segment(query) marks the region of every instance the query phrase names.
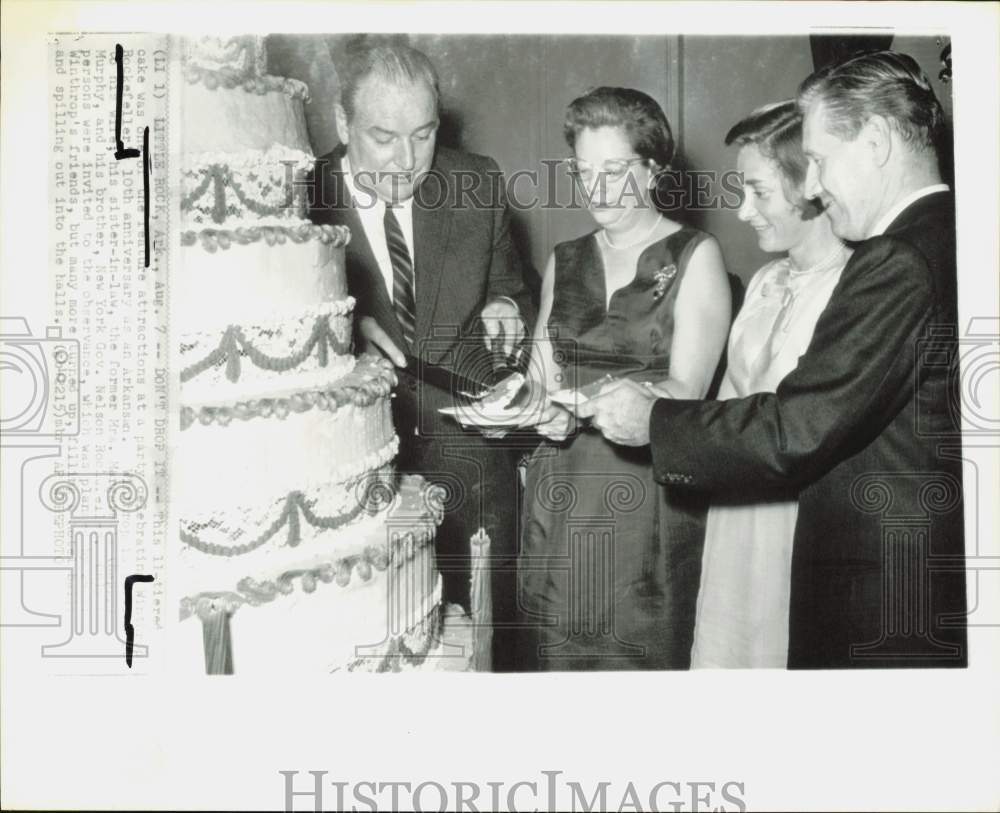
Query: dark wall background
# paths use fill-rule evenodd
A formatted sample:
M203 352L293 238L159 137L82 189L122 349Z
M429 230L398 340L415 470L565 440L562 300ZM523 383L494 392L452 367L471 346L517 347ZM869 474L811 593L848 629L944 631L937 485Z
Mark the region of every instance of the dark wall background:
M674 129L679 149L676 168L722 173L735 167L735 153L721 143L730 126L759 105L793 96L800 81L813 71L813 54L809 37L625 36L417 35L400 37L429 55L440 73L442 97L441 143L493 156L507 175L524 170L538 170L540 181L538 188L524 180L513 188L526 207L513 211L515 238L540 272L554 244L593 228L586 211L528 206L535 197L568 202L571 198L569 182L561 170L548 173L540 162L568 155L561 131L565 105L589 88L602 84L637 87L661 103ZM350 35L271 35L268 39L269 73L299 78L309 85L312 99L305 111L315 153L323 154L337 145L332 108L340 90L335 69ZM732 210L709 209L675 214L718 237L730 271L746 281L766 260L749 228L737 220ZM950 120L952 105L950 84L938 78L946 37L894 37L892 48L913 55L930 78Z

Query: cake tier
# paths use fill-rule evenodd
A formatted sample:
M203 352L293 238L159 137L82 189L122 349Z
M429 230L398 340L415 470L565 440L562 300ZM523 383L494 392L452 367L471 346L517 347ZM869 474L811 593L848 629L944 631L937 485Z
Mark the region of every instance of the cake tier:
M222 561L233 556L265 557L283 543L294 547L332 527L340 527L382 500L398 444L392 421L389 397L392 373L368 361L328 389L279 394L233 405L182 409L182 431L173 457L176 472L198 472L196 477L179 477L176 495L185 543ZM209 564L201 568L208 575Z
M229 562L228 577L221 574L215 590L187 590L190 575L205 583L200 571L209 557L192 550L184 551L181 580L185 585L177 655L195 671L203 671L206 659L220 655L212 651L226 637L235 674L271 673L276 668L323 673L337 669L382 671L419 663L440 645L440 579L436 568L433 539L442 515L440 502L419 477L404 477L390 507L347 528L320 536L294 556L287 556L264 571L244 568L242 558ZM211 633L212 628L228 624L228 636Z
M224 76L235 82L250 80L265 75L267 71L265 37L260 35L246 34L242 35L185 37L183 41L183 64L185 75L190 77L198 74Z
M182 88L181 111L185 121L204 122L205 126L183 132L182 151L185 169L200 164L199 155L244 153L249 150L265 151L273 145L280 145L288 149L307 154L311 152L305 120L302 95L284 84L287 80L270 77L281 84L271 88L253 83L232 88L217 86L213 89L202 82L186 82Z
M349 354L351 347L351 328L350 311L353 301L330 303L290 319L257 320L250 326L231 325L224 329L180 336L181 360L182 405L189 406L212 404L231 404L242 400L328 387L354 370L355 358ZM358 374L380 375L369 364Z
M210 414L213 422L228 423L227 418L269 417L271 410L280 418L291 412L301 412L316 406L331 409L356 400L354 386L337 386L354 373L357 366L356 358L349 355L329 355L325 367L317 357L310 357L303 362L302 368L287 372L251 367L245 359L241 360L241 369L250 371L232 383L225 376L225 370L229 365L213 369L200 378L182 386L182 428L186 429L195 419L204 422L206 414ZM373 397L369 392L359 396L367 399Z
M179 334L182 401L187 406L248 400L278 390L302 390L328 386L353 369L351 318L354 300L346 295L343 245L349 237L345 229L328 227L327 239L271 246L263 241L232 245L226 250L207 251L197 245L185 248L175 282L174 330Z
M224 329L230 325L251 325L281 317L296 316L318 307L348 300L343 246L349 241L349 231L342 227L310 226L309 230L320 230L321 234L297 242L283 234L279 237L262 229L231 233L224 249L218 243L219 231L202 232L202 237L212 236L212 248L206 249L204 239L182 249L180 263L172 275L173 295L179 305L171 315L173 331L181 335Z
M293 79L267 75L265 36L256 35L237 35L224 37L203 36L195 38L183 37L182 60L183 76L189 84L203 83L208 88L242 88L249 91L261 92L281 88L291 95L307 96L307 88L303 83Z
M275 144L263 149L247 149L240 152L220 152L189 154L184 157L181 178L181 217L183 230L219 227L231 228L260 226L296 226L304 223L307 189L303 181L315 162L310 152Z

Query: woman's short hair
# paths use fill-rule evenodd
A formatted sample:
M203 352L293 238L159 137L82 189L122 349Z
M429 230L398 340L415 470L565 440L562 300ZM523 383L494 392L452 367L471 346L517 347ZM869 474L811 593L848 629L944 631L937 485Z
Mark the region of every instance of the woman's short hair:
M373 39L364 39L348 45L339 71L341 102L348 120L353 119L358 90L363 81L372 75L392 84L405 84L423 81L431 90L436 108L439 96L439 83L436 71L430 60L424 53L398 41Z
M638 90L618 87L598 87L573 100L567 109L563 132L566 142L571 148L575 148L575 142L581 130L605 127L622 128L626 133L633 150L642 158L653 161L662 169L668 168L674 156L674 140L670 125L662 109L652 97Z
M803 192L808 166L808 160L804 152L802 142L802 116L793 99L766 105L755 110L731 128L725 138L725 144L740 146L755 145L763 156L774 163L778 170L786 199L802 211L804 219L810 219L821 211L821 207L815 200L807 200Z
M891 51L880 51L857 55L843 62L825 67L804 80L798 91L798 105L803 114L816 100L822 102L826 113L826 123L829 131L846 140L855 138L863 125L873 114L885 117L904 141L917 151L938 150L945 125L943 111L930 83L914 59L904 54Z

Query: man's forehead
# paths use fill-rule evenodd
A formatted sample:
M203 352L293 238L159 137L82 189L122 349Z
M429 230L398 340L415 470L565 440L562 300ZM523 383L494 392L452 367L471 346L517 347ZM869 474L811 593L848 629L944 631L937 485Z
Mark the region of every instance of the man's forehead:
M364 120L368 123L378 125L381 121L385 125L416 122L422 124L437 117L432 89L422 80L394 80L378 76L367 77L359 86L355 99L355 118ZM389 125L385 129L393 129Z
M825 127L825 114L819 103L814 103L805 112L803 116L802 137L802 146L807 155L813 156L831 146L828 140L832 137Z
M827 141L836 137L828 126L828 112L822 100L816 100L808 107L803 116L803 139L805 143L820 141Z

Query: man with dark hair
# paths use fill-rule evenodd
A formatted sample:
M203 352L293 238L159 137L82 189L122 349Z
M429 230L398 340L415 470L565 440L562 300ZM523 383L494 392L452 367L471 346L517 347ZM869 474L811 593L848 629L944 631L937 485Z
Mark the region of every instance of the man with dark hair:
M362 45L351 50L342 74L341 99L335 110L341 147L318 160L311 186L310 218L316 223L347 224L352 236L346 251L349 292L356 298L355 325L361 347L388 356L400 370L392 409L401 445L396 467L442 484L448 494L445 520L438 532L439 565L444 577L444 599L469 604L469 540L482 526L493 540L493 615L498 625L510 622L515 604L514 573L517 539L517 481L513 454L439 415L438 408L452 405L454 393L438 376L432 381L425 365L440 365L482 381L492 368L491 343L510 356L533 323L533 309L519 253L512 242L501 174L494 160L443 148L435 145L438 122L438 81L428 57L402 44ZM510 668L509 649L501 631L494 636L494 668Z
M797 493L800 505L793 547L788 666L792 668L877 667L964 667L967 663L960 426L957 405L956 299L954 196L940 180L935 144L943 117L930 85L911 58L890 51L860 56L817 73L802 84L798 101L804 116L803 144L810 163L805 194L820 198L839 237L858 243L796 369L784 378L776 392L720 402L654 399L640 387L626 383L597 399L593 419L609 439L629 445L651 444L656 476L663 484L708 490L717 501Z

